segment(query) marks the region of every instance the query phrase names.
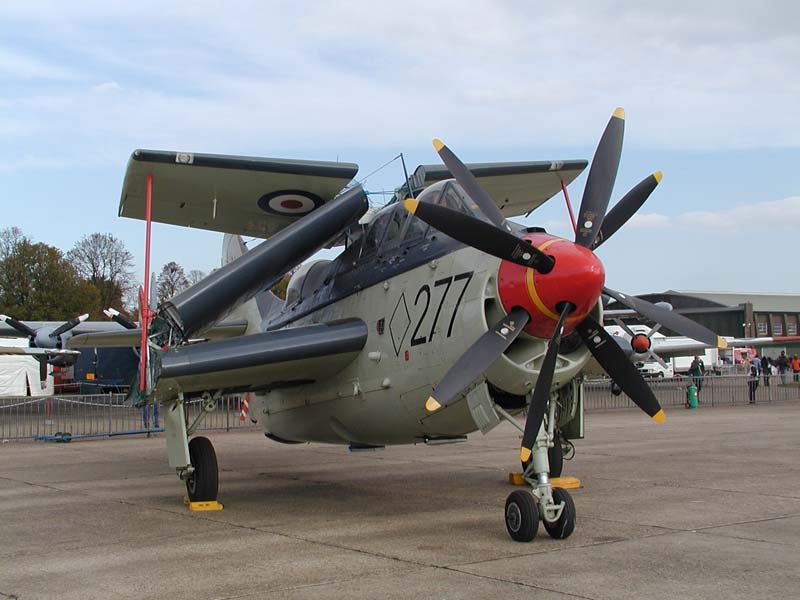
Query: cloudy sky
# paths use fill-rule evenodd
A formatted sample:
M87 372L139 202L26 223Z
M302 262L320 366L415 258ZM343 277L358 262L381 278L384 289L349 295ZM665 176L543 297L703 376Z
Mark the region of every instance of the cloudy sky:
M83 234L101 230L121 237L142 264L144 224L116 217L125 163L135 147L357 162L361 178L403 151L411 170L416 164L438 162L430 138L440 137L466 161L589 159L614 106L626 108L626 141L613 201L647 174L661 168L665 177L640 214L599 251L610 286L636 293L669 289L800 292L797 262L800 209L800 4L793 2L535 2L459 1L383 3L340 0L333 2L174 2L46 1L0 4L0 227L19 225L28 236L68 250ZM156 269L169 260L206 271L218 264L221 235L158 225L154 228L153 263ZM526 220L567 237L569 227L563 200L558 196ZM365 180L368 191L390 190L402 181L401 165L394 163ZM585 174L569 188L575 207L580 201Z

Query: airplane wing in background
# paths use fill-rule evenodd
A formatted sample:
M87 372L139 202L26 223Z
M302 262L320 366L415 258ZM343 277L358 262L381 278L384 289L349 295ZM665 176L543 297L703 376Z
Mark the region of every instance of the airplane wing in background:
M497 204L505 217L519 216L532 211L561 190L561 183L568 185L584 170L588 163L584 160L569 160L565 161L545 161L494 163L472 163L466 165L482 186ZM411 177L412 186L424 186L453 177L445 165L420 165Z
M358 165L351 163L327 162L144 150L135 150L129 160L124 180L119 209L120 216L145 219L146 177L153 174L152 221L261 238L268 238L298 219L332 199L349 183L358 171Z
M80 323L70 330L75 335L88 333L109 332L123 332L124 328L120 325L114 322L108 321L85 321ZM62 325L62 321L25 321L25 325L36 331L44 328L50 330ZM19 330L9 325L2 319L0 319L0 338L18 338L23 336Z
M80 355L79 351L67 349L53 349L41 348L19 347L0 346L0 355L26 355L35 357L40 356L69 356Z
M94 332L77 335L68 340L67 345L70 348L111 347L139 347L141 340L141 328L125 329L119 326L113 331ZM247 321L231 321L217 324L198 334L198 339L207 340L218 340L243 336L247 328Z
M713 347L685 337L659 337L653 336L651 349L662 358L667 358L675 356L688 356L700 351ZM780 337L768 337L746 338L723 337L729 347L743 347L747 348L780 345L800 342L800 336L784 336Z

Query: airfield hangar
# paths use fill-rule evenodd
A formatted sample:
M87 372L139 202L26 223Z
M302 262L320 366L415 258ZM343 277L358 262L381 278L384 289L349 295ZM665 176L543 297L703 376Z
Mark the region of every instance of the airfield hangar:
M667 302L672 305L674 310L703 325L722 336L745 337L767 337L798 336L800 331L800 295L792 294L742 293L669 290L661 293L651 293L638 296L651 302ZM662 327L662 332L668 335L678 335L674 332ZM608 309L625 308L615 303L610 303ZM787 344L787 347L800 348L800 344Z

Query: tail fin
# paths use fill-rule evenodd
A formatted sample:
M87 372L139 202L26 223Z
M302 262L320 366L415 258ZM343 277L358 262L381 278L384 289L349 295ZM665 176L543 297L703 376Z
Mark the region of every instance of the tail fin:
M228 320L246 320L248 324L246 335L263 331L261 323L274 313L282 309L284 302L269 290L259 294L235 308L227 317ZM221 265L223 266L235 260L245 254L248 250L241 236L226 233L223 239Z

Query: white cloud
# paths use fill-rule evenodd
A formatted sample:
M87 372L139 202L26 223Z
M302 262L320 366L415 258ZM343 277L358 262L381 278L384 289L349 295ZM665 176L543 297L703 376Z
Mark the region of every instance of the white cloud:
M730 233L747 232L752 233L770 231L800 231L800 197L790 197L781 200L757 202L751 204L741 205L726 210L716 211L693 211L682 214L677 219L681 224L705 229Z
M122 90L122 88L117 82L113 81L107 81L100 84L95 85L90 88L92 93L100 93L100 94L117 92Z
M800 84L794 75L800 59L800 40L789 25L800 18L794 3L771 3L771 9L686 2L668 6L583 2L549 5L480 1L464 11L458 1L435 3L413 0L401 5L367 3L363 1L288 3L230 2L222 10L213 2L165 5L145 0L134 4L90 2L68 7L61 2L13 3L0 9L0 22L28 27L47 40L54 57L52 63L29 60L28 68L13 60L14 72L53 77L68 75L62 63L102 84L87 92L58 86L13 94L21 102L49 97L51 106L15 115L24 125L46 121L51 132L84 150L112 140L127 151L144 131L158 131L161 142L195 147L260 148L267 139L272 147L288 149L314 147L409 145L439 134L458 146L468 141L490 147L541 145L593 145L614 105L624 105L635 124L629 139L633 144L690 149L800 146L800 112L795 110ZM160 16L141 29L134 25L153 10ZM89 94L113 89L116 83L126 94Z
M642 214L636 213L624 226L633 229L655 229L665 227L669 227L671 224L671 218L663 214L655 213Z
M7 48L0 47L0 81L5 78L18 79L66 80L75 78L75 74L70 70L56 64Z

